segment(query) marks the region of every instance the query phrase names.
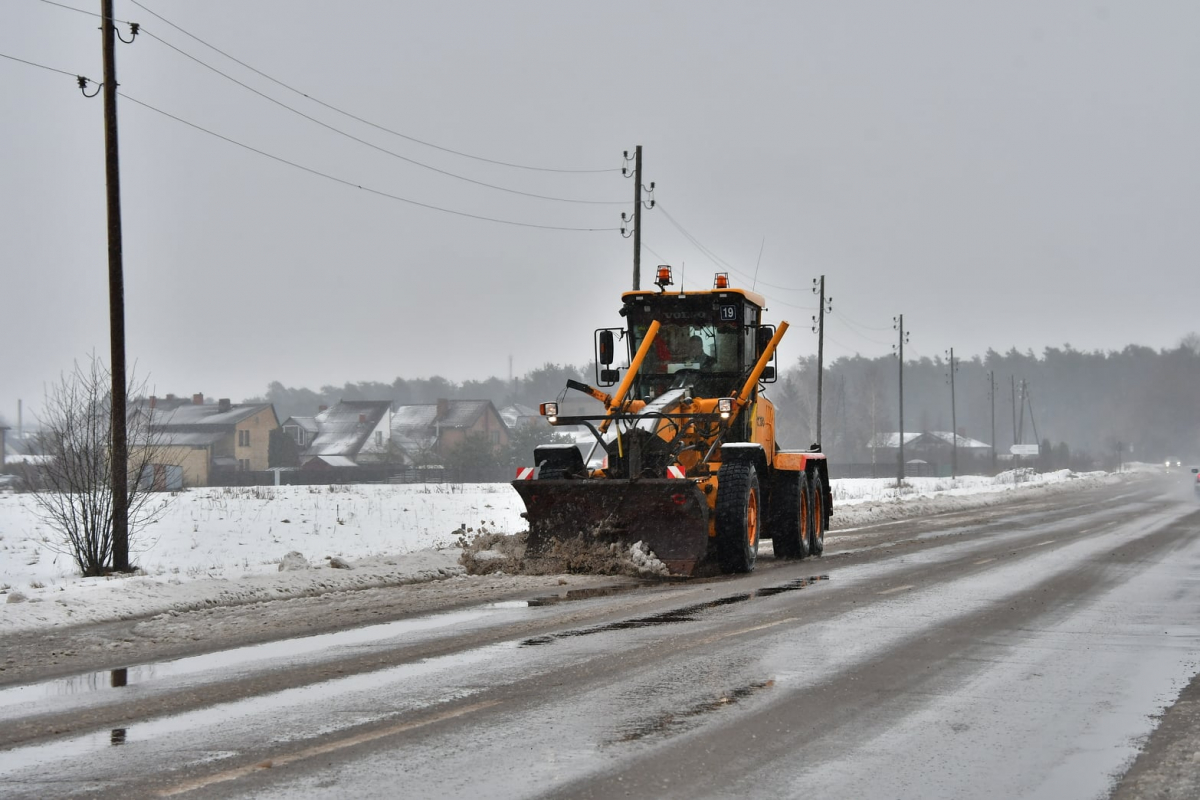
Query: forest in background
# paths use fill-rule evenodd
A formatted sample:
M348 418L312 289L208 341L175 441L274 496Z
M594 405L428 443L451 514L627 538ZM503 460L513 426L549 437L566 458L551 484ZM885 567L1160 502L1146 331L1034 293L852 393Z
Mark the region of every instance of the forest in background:
M996 450L1006 454L1018 428L1023 443L1049 444L1076 468L1101 467L1120 459L1153 462L1180 459L1190 462L1200 461L1200 338L1192 333L1175 349L1159 350L1133 345L1114 352L1078 351L1068 346L1046 348L1043 353L989 350L985 355L956 361L955 390L958 434L993 444L993 399ZM438 377L355 383L311 389L291 388L272 381L265 395L246 400L273 403L281 422L291 415L315 416L320 405L332 405L339 400L386 399L396 404L433 403L439 398L490 399L499 409L517 402L532 407L561 395L568 378L594 383L592 366L546 364L510 381L494 377L457 383ZM877 456L870 447L875 434L897 431L899 370L895 356L838 358L826 365L823 386L823 448L836 462L871 463ZM928 357L904 361L904 428L908 432L951 431L951 392L948 360ZM783 369L779 380L767 389L779 413L778 438L785 447L805 447L813 442L816 430L816 357L804 357Z

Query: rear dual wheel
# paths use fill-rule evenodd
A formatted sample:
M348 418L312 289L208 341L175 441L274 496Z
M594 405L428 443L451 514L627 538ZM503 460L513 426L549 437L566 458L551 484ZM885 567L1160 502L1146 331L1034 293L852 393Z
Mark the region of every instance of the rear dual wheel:
M811 508L812 512L809 539L809 549L812 555L819 556L823 554L825 533L828 527L829 511L824 492L823 482L819 474L814 473L811 482Z
M718 475L718 487L714 518L717 554L721 569L725 572L743 573L752 571L756 561L758 548L761 501L761 493L759 481L755 468L750 463L722 463Z
M776 557L786 559L802 559L809 555L813 521L810 500L811 494L807 475L802 472L776 471L775 476L775 485L770 504L770 528Z

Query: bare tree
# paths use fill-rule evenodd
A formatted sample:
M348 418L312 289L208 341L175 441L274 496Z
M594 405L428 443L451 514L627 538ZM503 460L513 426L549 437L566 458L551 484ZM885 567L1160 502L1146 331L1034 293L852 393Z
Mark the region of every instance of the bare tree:
M78 364L49 391L39 418L41 450L47 457L29 481L40 519L62 536L49 546L72 557L84 576L99 576L112 572L113 498L111 476L111 380L109 368L93 354L86 365ZM139 408L130 413L126 430L129 449L128 509L130 541L165 509L167 494L161 502L150 502L155 485L155 468L168 455L160 443L162 436L153 430L151 409ZM137 387L131 381L126 394L135 397Z

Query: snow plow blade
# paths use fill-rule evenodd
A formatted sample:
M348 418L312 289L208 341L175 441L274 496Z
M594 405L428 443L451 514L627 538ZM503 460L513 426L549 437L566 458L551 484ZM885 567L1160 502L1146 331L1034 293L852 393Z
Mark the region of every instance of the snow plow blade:
M523 515L529 523L527 557L536 558L547 551L554 540L564 541L575 538L602 543L619 542L628 545L643 541L667 567L672 575L691 576L708 551L710 511L704 495L692 481L673 479L642 479L635 481L612 479L552 479L548 480L519 480L512 483L527 508Z

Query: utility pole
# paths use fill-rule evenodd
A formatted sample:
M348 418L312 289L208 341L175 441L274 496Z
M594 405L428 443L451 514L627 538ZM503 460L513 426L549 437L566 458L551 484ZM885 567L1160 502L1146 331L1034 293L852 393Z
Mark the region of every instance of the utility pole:
M1011 375L1010 378L1012 401L1012 415L1013 437L1013 445L1019 444L1017 428L1016 407L1016 398L1015 375Z
M648 188L644 187L642 181L642 145L637 145L635 149L633 177L635 182L634 201L634 208L632 220L633 253L633 274L632 287L634 291L640 290L641 228L642 208L654 208L655 202L652 195L656 184L651 182ZM626 223L629 219L623 211L621 233L628 238ZM651 196L647 205L643 204L642 193L645 188ZM629 174L627 166L622 166L622 174L628 178ZM627 163L629 159L629 152L624 150L624 158Z
M825 276L821 275L818 279L813 279L813 292L819 295L819 314L813 317L813 332L818 334L817 387L816 442L819 448L822 442L822 409L823 387L823 355L824 321L826 313L832 313L832 298L825 298Z
M904 328L903 313L894 319L894 328L899 332L897 351L899 367L899 437L897 485L898 489L902 486L905 475L904 446L903 384L903 348L908 338Z
M989 394L991 413L991 463L992 473L995 474L996 468L996 442L995 419L995 398L996 392L994 374L994 370L990 370L989 375L990 390Z
M952 407L952 478L957 478L957 441L958 435L956 421L955 376L956 370L954 352L953 348L949 348L949 374L951 391Z
M115 572L130 571L128 544L128 445L127 438L125 336L122 237L120 198L117 118L117 80L114 48L116 34L113 18L112 0L101 0L102 13L103 69L103 90L107 199L110 324L111 420L112 563Z

